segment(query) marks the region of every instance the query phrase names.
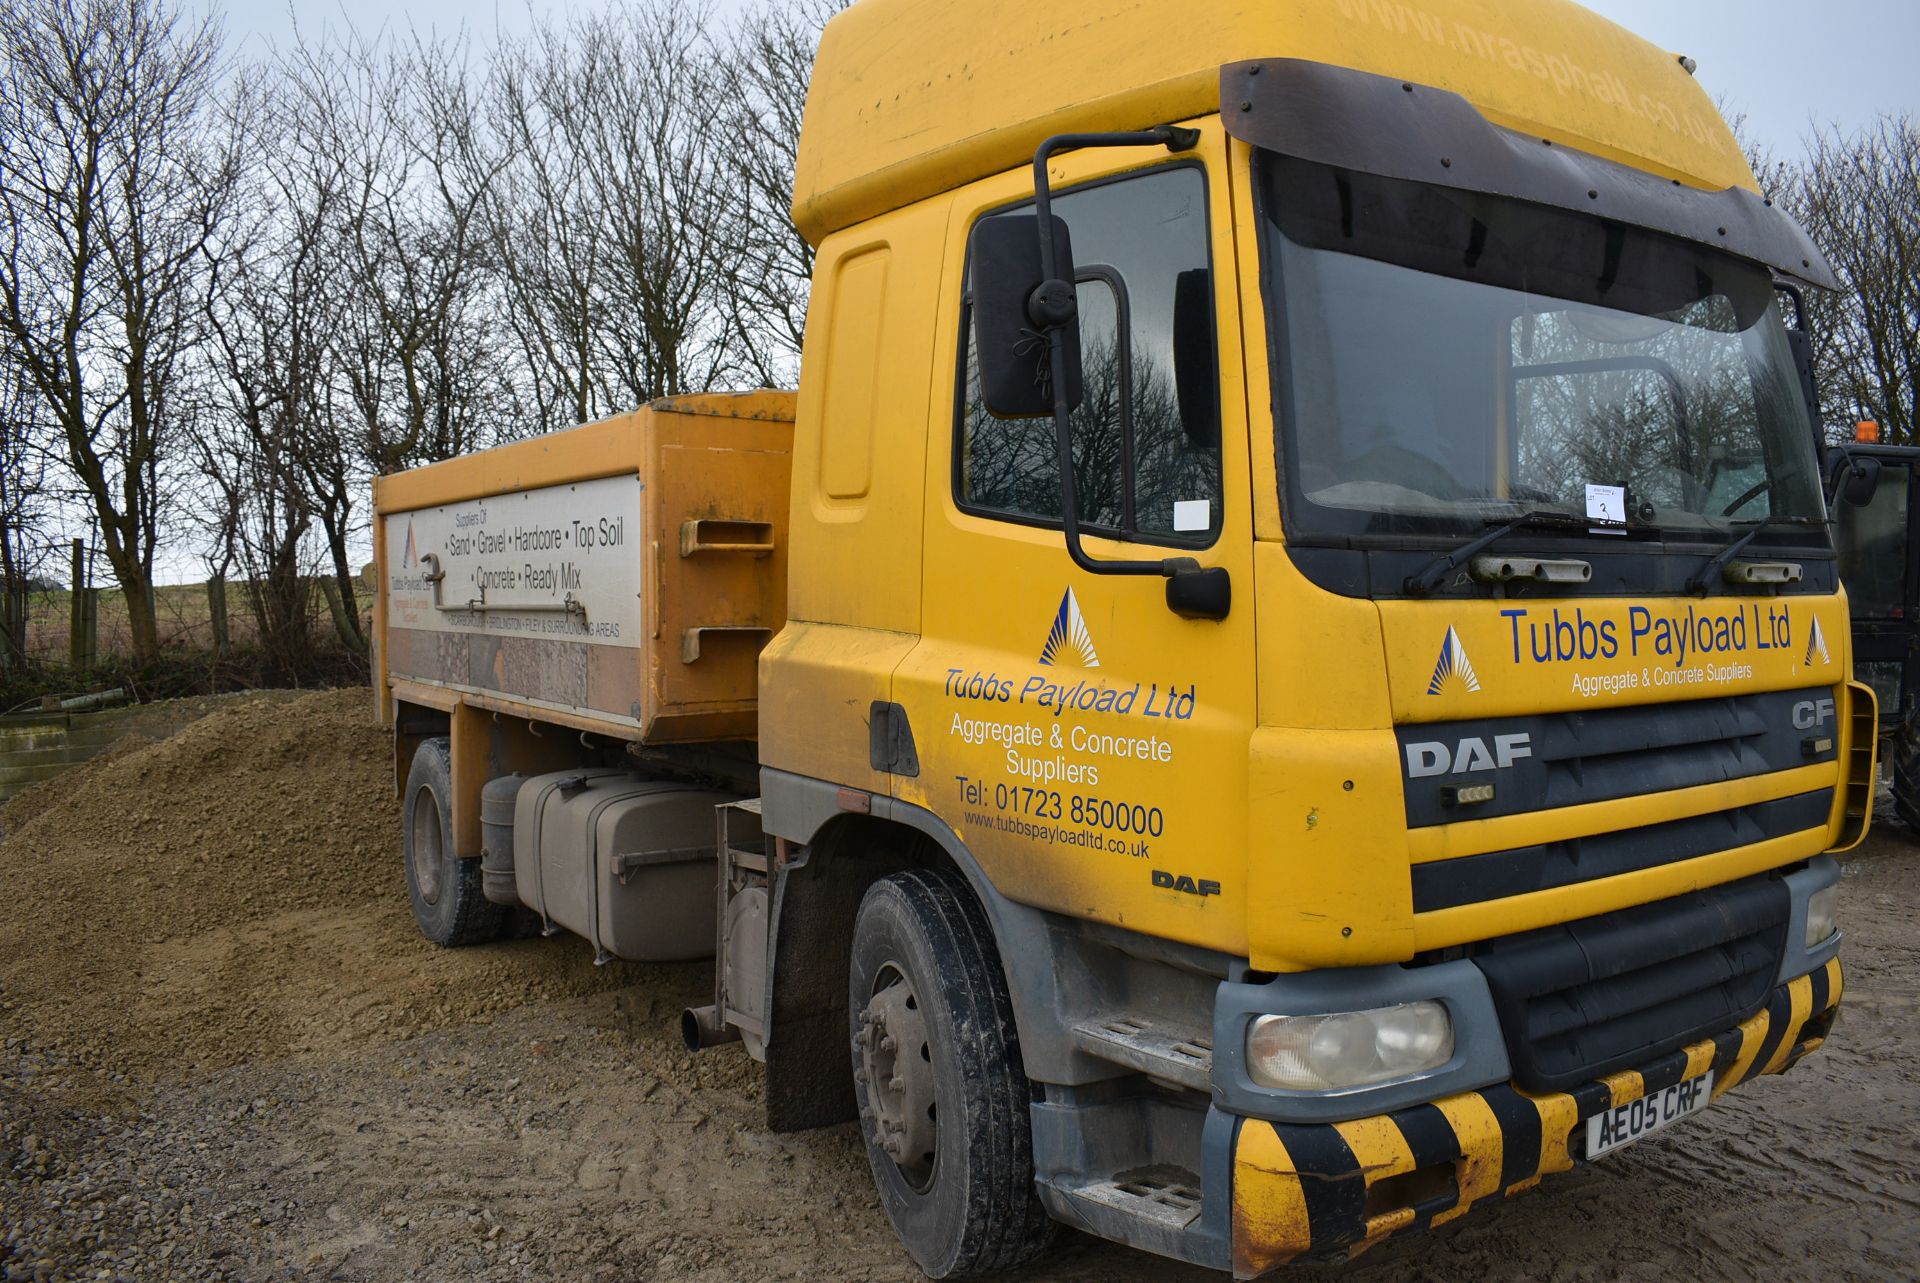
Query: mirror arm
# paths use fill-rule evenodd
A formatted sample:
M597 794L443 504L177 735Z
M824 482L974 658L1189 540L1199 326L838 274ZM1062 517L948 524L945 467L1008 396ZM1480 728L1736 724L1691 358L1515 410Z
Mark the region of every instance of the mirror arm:
M1777 278L1772 284L1775 292L1793 301L1795 312L1793 325L1789 328L1802 333L1807 332L1806 321L1806 304L1803 291L1794 283Z
M1044 324L1047 336L1048 372L1053 392L1057 458L1061 481L1063 535L1070 558L1084 572L1101 575L1153 575L1167 578L1168 606L1184 617L1223 619L1230 605L1230 583L1226 569L1201 567L1193 557L1177 557L1160 560L1103 560L1094 558L1083 548L1074 479L1070 410L1066 386L1060 375L1065 363L1065 326L1058 321ZM1058 270L1051 233L1051 199L1048 163L1059 152L1095 147L1163 146L1174 153L1190 150L1199 143L1199 131L1170 125L1149 130L1055 135L1042 142L1034 159L1035 210L1040 234L1042 282L1033 299L1052 292L1057 296ZM1121 372L1124 381L1130 373L1130 352ZM1062 283L1070 299L1073 286ZM1116 292L1124 307L1124 289ZM1040 316L1030 317L1042 325Z
M1793 302L1794 312L1792 323L1786 327L1796 366L1796 372L1802 384L1802 395L1812 423L1817 450L1824 444L1821 423L1821 413L1816 372L1813 363L1812 339L1807 321L1807 305L1803 291L1791 281L1775 279L1773 286L1776 294Z
M1168 125L1142 131L1102 132L1055 135L1044 140L1036 151L1034 161L1035 209L1041 228L1041 261L1044 281L1055 279L1058 275L1051 238L1043 230L1051 225L1049 162L1054 155L1064 151L1101 147L1163 146L1176 153L1190 150L1199 144L1200 131Z

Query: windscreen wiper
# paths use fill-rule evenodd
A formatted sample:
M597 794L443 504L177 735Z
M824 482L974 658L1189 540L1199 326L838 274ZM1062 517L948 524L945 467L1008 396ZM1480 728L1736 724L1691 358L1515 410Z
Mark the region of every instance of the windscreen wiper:
M1521 515L1456 549L1441 555L1404 581L1403 588L1408 596L1423 597L1431 594L1451 572L1503 538L1524 527L1585 529L1593 522L1566 513L1547 510L1536 510Z
M1819 518L1770 515L1756 521L1747 531L1718 552L1688 580L1685 589L1690 595L1704 596L1717 580L1723 567L1748 546L1764 531L1777 525L1826 525L1826 520Z

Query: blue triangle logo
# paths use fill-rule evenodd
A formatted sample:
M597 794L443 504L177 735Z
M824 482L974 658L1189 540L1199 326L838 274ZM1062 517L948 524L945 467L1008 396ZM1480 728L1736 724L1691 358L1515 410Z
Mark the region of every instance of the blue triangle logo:
M1457 683L1468 693L1477 692L1482 688L1455 629L1450 626L1448 630L1428 688L1429 696L1438 696L1451 684Z
M1063 596L1038 661L1043 666L1095 668L1101 665L1073 590L1069 587Z

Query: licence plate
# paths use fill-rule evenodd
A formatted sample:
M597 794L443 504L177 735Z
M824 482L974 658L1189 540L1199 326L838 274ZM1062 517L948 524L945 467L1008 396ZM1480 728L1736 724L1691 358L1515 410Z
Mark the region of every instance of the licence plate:
M1713 1072L1705 1074L1597 1115L1587 1121L1586 1157L1590 1160L1622 1147L1705 1108L1712 1098Z

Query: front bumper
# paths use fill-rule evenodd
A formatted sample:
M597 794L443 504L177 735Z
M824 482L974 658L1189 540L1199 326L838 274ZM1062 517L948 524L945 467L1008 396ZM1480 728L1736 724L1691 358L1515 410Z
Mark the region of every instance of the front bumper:
M1841 995L1842 975L1838 958L1775 989L1764 1009L1740 1026L1649 1063L1557 1094L1531 1095L1502 1084L1371 1117L1332 1124L1289 1124L1247 1119L1239 1123L1232 1147L1232 1265L1236 1278L1252 1278L1299 1256L1359 1252L1394 1234L1456 1219L1479 1201L1518 1194L1584 1160L1584 1120L1713 1069L1715 1097L1751 1077L1783 1072L1824 1042Z

